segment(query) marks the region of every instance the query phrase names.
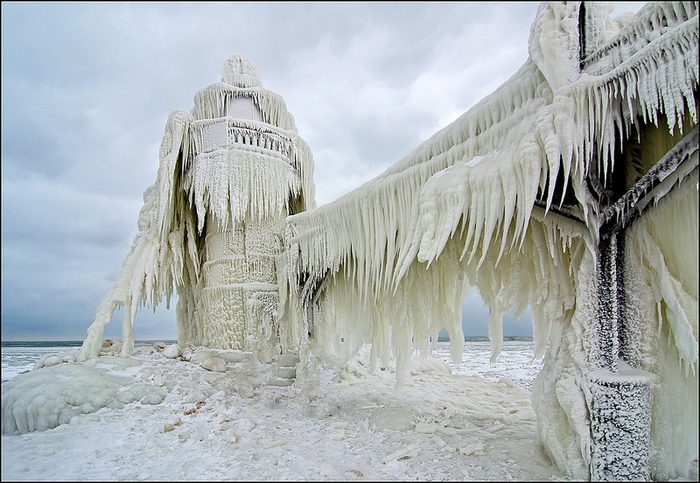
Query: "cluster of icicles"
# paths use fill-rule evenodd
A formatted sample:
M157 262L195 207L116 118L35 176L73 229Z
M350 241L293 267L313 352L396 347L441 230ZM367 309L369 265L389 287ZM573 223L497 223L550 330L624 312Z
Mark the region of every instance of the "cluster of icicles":
M621 31L613 31L605 5L586 3L587 40L597 39L580 71L578 28L579 2L542 4L531 32L530 57L516 74L489 96L374 179L332 203L287 218L286 234L290 289L299 291L286 299L316 306L317 314L301 332L314 331L310 350L323 357L332 354L350 357L364 344L370 344L371 367L394 356L399 386L405 381L407 363L415 351L427 356L441 329L449 331L452 359L458 363L462 355L462 301L473 286L489 308L489 334L494 362L502 347L502 317L513 309L516 321L529 306L532 314L536 358L546 352L544 367L532 391L540 438L554 463L576 478L589 479L591 438L587 408L587 375L599 368L602 335L597 329L597 250L602 213L597 197L588 187L589 173L602 180L611 174L615 150L648 123L682 133L697 124L698 54L698 19L696 3L648 4ZM655 377L654 400L674 398L652 407L651 475L661 480L685 474L687 463L697 456L698 360L698 169L664 199L652 201L655 206L627 232L628 321L629 361ZM561 209L566 191L570 189L577 203ZM682 431L674 425L679 421L694 421Z
M536 357L545 354L544 367L533 388L532 401L538 416L538 435L551 459L575 479L590 479L591 432L587 415L587 376L598 369L602 334L597 329L597 249L603 212L588 184L589 173L602 180L611 173L615 148L648 123L678 132L697 124L698 54L698 17L695 3L649 4L626 26L614 34L602 4L586 3L587 40L595 38L581 73L577 38L579 2L542 4L532 29L529 60L496 91L374 179L332 203L287 219L286 235L290 288L305 280L296 297L318 309L305 331L314 332L308 348L313 354L351 356L364 344L369 344L372 369L394 356L399 386L403 383L414 350L427 357L441 329L449 331L452 360L459 363L462 353L462 300L473 286L489 308L489 334L494 362L502 348L502 317L513 309L516 319L531 307ZM630 311L625 330L631 347L625 358L654 376L650 460L652 477L662 480L685 474L688 462L697 457L698 359L698 169L663 199L655 199L647 214L627 230L626 277ZM560 209L568 188L577 202Z
M548 326L574 305L569 285L583 246L595 247L599 216L585 180L590 169L606 174L611 167L614 148L639 120L658 123L658 113L666 113L671 129L682 129L681 113L689 111L697 123L694 93L698 83L698 44L697 11L685 3L668 15L668 7L647 6L648 18L666 13L670 20L663 36L651 41L639 33L641 20L618 32L611 45L625 45L626 59L607 71L595 63L596 73L584 71L569 85L561 85L562 62L578 69L579 61L564 44L559 50L541 44L540 33L556 30L565 13L548 11L567 8L558 4L542 5L530 39L531 59L504 85L373 180L327 206L288 218L287 238L292 256L301 264L300 271L308 273L310 286L324 280L324 323L334 328L336 347L347 347L350 352L366 341L384 348L390 331L398 348L412 340L423 340L443 328L451 332L451 340L462 340L461 321L461 294L450 300L451 317L431 317L431 306L442 303L435 294L466 277L464 289L475 286L491 310L490 334L495 357L500 349L501 316L516 307L520 314L528 305L533 309L534 333L540 355L548 340ZM565 186L570 184L581 207L586 229L574 228L575 235L548 235L570 224L553 215L554 226L533 212L538 198L544 201L543 214L563 200L554 200L555 182L562 170ZM366 306L362 316L352 317L357 307L340 308L344 301L360 299ZM503 270L517 273L527 284L495 273Z

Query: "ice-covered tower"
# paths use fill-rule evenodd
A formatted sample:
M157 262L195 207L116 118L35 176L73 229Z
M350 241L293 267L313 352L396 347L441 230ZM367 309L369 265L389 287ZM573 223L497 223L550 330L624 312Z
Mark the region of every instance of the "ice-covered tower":
M202 214L199 228L205 232L202 271L203 287L197 305L199 314L189 321L183 320L184 339L200 345L249 350L256 348L263 342L273 342L278 336L279 295L277 270L284 250L283 235L285 218L300 208L293 203L301 192L302 179L294 158L300 143L290 127L291 118L283 122L267 110L280 99L262 87L258 71L244 57L234 56L227 60L221 70L222 81L202 89L195 95L192 128L194 151L190 171L197 211Z
M125 307L122 354L127 356L133 344L133 321L140 304L155 306L164 298L170 299L174 287L178 295L177 313L178 341L216 348L250 350L294 349L299 336L293 321L285 321L283 308L287 282L284 223L287 216L314 207L313 160L308 146L298 135L294 120L280 96L262 86L259 73L244 56L232 56L221 67L222 79L196 93L191 111L176 110L169 115L159 153L160 163L156 183L146 190L138 224L139 229L120 273L98 309L79 356L82 360L98 356L105 327L117 307Z

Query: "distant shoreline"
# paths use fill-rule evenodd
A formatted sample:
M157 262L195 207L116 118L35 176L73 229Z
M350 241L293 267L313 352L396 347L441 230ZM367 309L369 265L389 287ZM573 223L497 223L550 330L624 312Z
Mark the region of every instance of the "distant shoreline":
M73 347L81 347L83 340L64 340L48 341L44 340L42 341L1 341L1 347L56 347L60 346ZM150 339L148 340L136 340L135 344L152 344L161 341L170 344L178 342L172 339ZM526 341L531 341L534 339L530 336L504 336L503 341L515 341L519 340ZM489 342L488 336L469 336L465 338L465 342ZM450 338L444 338L440 337L437 342L449 342Z
M50 341L44 340L42 341L1 341L1 347L55 347L59 346L74 347L78 347L82 346L83 340L60 340ZM134 344L152 344L159 341L165 342L170 344L178 342L176 340L168 339L155 339L151 340L136 340ZM119 339L111 339L115 341Z

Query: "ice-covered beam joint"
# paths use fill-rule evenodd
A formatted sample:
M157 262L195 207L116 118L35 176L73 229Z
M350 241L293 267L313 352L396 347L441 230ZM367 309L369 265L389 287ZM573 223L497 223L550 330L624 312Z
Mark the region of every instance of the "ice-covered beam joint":
M625 231L629 226L675 187L679 186L685 178L698 169L698 126L696 126L684 137L626 192L604 210L599 231L599 271L600 327L600 345L599 349L601 366L612 371L617 371L617 360L633 349L625 338L625 283L623 274Z

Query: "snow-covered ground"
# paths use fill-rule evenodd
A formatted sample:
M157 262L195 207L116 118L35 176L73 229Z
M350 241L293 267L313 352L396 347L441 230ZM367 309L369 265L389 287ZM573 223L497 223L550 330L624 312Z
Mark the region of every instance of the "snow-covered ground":
M405 385L397 390L394 370L390 366L370 375L368 351L362 350L343 370L330 364L303 370L300 364L295 382L290 385L289 361L261 363L244 353L216 351L228 361L224 373L204 369L195 350L192 360L171 359L151 345L138 345L132 359L106 356L84 364L58 364L19 375L3 384L3 413L7 400L34 389L41 376L47 397L35 403L49 406L54 393L67 400L87 392L86 385L117 383L121 394L144 396L132 402L119 403L129 398L117 397L100 410L71 417L69 422L48 430L2 436L2 480L357 480L566 480L537 445L536 421L527 390L516 386L510 378L493 373L488 378L504 377L501 382L467 374L488 358L487 343L465 343L465 353L477 361L454 367L440 359L448 357L447 344L439 344L430 359L414 359ZM537 373L540 364L522 349L529 343L515 342L505 345L501 360L489 370L496 371L500 362L522 386ZM17 415L33 413L25 404ZM70 373L77 366L90 373Z
M164 399L158 404L129 403L118 409L104 408L90 414L82 414L55 428L21 435L2 435L2 480L81 480L110 479L164 480L397 479L562 479L535 443L535 419L526 390L463 373L478 371L488 360L488 341L465 344L466 359L463 365L449 367L447 344L438 344L433 359L413 361L412 373L403 388L397 390L395 375L391 367L370 376L367 352L361 352L343 371L328 365L311 371L306 376L300 372L294 385L282 386L284 379L276 376L277 364L262 364L235 352L224 373L208 371L195 362L170 359L151 346L139 346L131 364L122 359L105 357L86 365L105 377L120 378L124 390L144 384ZM502 358L529 357L526 350L530 342L507 345ZM71 366L64 364L31 371L37 374ZM540 363L534 360L532 374L536 374ZM521 370L518 364L509 364L513 370ZM3 398L9 385L4 383Z

